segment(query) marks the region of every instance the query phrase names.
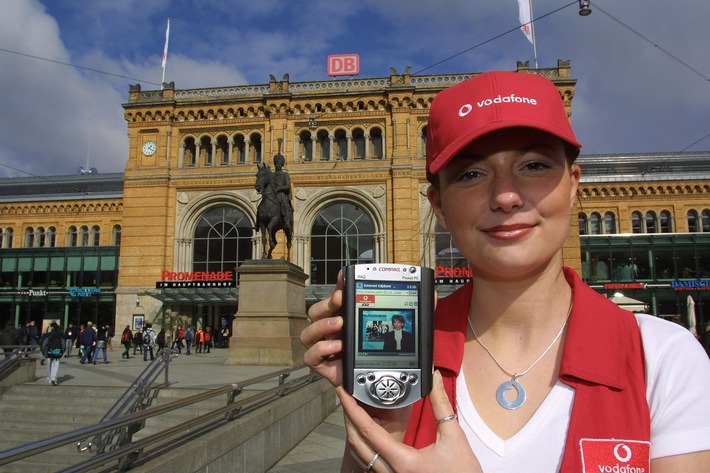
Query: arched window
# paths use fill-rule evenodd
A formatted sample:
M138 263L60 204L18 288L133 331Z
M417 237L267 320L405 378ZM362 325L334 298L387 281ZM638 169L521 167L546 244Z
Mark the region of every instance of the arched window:
M335 132L335 143L337 151L337 159L344 161L348 159L348 142L345 130L340 129Z
M74 226L70 226L67 233L67 238L68 246L72 247L76 247L79 246L78 231L76 227Z
M426 153L426 148L428 129L428 125L424 127L423 127L422 131L421 140L421 157L424 157Z
M79 230L79 246L89 246L89 230L87 226L82 226Z
M368 214L353 203L339 202L330 205L321 210L314 223L311 230L311 283L316 284L332 284L336 282L338 272L344 265L351 264L373 262L375 246L374 224Z
M586 214L582 212L580 212L579 214L578 212L579 234L582 235L586 235L589 233L588 228L588 222Z
M113 246L120 246L121 242L121 226L119 225L115 225L112 229L112 238L111 238Z
M6 228L4 234L4 248L12 248L14 243L14 230L11 228Z
M236 267L245 260L252 258L252 246L253 224L244 213L234 207L224 205L212 208L203 214L200 218L195 229L193 241L193 271L235 271Z
M617 234L616 225L616 215L612 212L606 212L604 216L604 234Z
M0 227L0 248L4 248L5 242L5 232Z
M200 158L199 162L204 164L206 166L211 166L214 162L212 150L212 145L211 140L208 136L203 136L200 141Z
M373 128L370 132L371 148L372 151L371 156L374 158L384 158L383 143L382 130L378 128Z
M632 233L637 234L644 233L643 218L642 214L637 211L632 213Z
M49 247L56 247L56 228L54 227L50 227L47 229L46 236L46 246Z
M31 248L35 246L35 231L33 227L28 227L25 232L25 242L24 246L27 248Z
M300 141L299 150L299 154L301 161L308 162L313 161L313 152L312 137L310 131L302 131L299 135Z
M90 245L93 246L100 246L100 227L98 226L92 226L90 234Z
M229 146L227 137L221 134L217 139L217 153L220 165L229 165Z
M251 135L250 140L251 151L252 157L252 163L258 163L262 162L262 139L260 135L255 133Z
M669 211L663 210L665 211L661 211L659 219L660 221L660 229L661 233L673 233L673 223L671 215Z
M702 232L710 232L710 210L706 209L702 211L701 216L701 224Z
M235 135L234 140L233 153L237 152L237 163L242 164L246 163L246 146L245 139L243 135Z
M44 227L38 227L35 231L35 235L36 243L37 247L41 248L46 246L46 235Z
M601 230L601 217L599 213L595 212L591 214L589 224L590 222L590 234L594 235L598 235L602 233Z
M646 233L652 234L653 233L658 233L658 221L656 213L652 211L648 211L646 214Z
M365 146L364 131L359 128L355 128L352 133L355 150L354 159L361 159L365 157Z
M325 161L330 160L330 141L329 137L328 132L324 130L320 130L317 134L317 140L319 151L318 159Z
M697 211L693 210L690 210L687 215L688 232L693 233L699 231L699 220Z
M185 140L184 161L187 166L191 166L193 167L197 165L196 146L194 138L190 137Z

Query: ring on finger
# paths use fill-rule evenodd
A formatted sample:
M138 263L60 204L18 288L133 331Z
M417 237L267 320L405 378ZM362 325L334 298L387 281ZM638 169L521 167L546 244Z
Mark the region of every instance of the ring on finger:
M452 414L436 421L438 423L436 424L441 424L446 423L450 421L458 419L456 414Z
M379 453L375 452L374 456L373 457L369 463L367 465L364 471L371 471L375 463L379 457Z

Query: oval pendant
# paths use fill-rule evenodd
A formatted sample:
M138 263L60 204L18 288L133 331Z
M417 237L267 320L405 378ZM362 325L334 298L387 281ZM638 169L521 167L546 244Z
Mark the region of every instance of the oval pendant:
M505 409L513 410L522 406L526 399L526 393L523 387L513 378L512 380L501 384L497 390L496 395L498 403ZM517 393L516 399L512 401L508 401L505 397L505 393L511 389L515 389Z

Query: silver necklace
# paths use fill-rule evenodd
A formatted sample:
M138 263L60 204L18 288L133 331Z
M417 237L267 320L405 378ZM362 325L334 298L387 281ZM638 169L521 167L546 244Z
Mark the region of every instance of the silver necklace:
M556 336L550 344L537 360L525 370L519 374L510 372L504 369L489 349L485 346L476 333L471 322L471 317L467 318L469 326L476 340L481 346L490 356L495 363L506 375L511 376L511 380L503 383L499 386L496 392L497 401L503 408L511 410L517 409L523 405L526 399L526 392L522 385L516 380L528 373L536 364L542 360L555 344L561 336L570 316L573 304L571 302L567 315L563 324ZM511 389L515 389L517 393L516 399L512 401L508 401L505 397L505 393Z

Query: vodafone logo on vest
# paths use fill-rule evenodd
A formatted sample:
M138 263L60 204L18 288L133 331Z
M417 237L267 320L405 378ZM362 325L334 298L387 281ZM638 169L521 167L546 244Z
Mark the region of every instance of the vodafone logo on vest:
M580 445L582 460L582 473L650 473L650 442L644 441L612 439L580 439Z

